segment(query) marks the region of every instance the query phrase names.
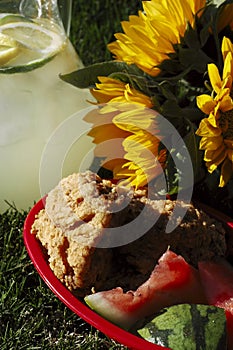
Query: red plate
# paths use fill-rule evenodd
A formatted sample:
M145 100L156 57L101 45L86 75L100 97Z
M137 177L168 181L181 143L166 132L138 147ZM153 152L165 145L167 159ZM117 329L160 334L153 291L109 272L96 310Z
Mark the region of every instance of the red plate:
M48 262L43 253L42 247L34 235L30 233L32 225L35 219L35 215L42 209L44 208L44 199L41 199L30 211L25 221L23 233L25 246L34 265L39 274L48 286L59 299L76 314L88 323L109 337L133 350L168 350L168 348L163 347L153 344L130 333L122 329L103 318L92 310L72 294L56 277L50 268ZM228 227L233 235L233 220L231 220L220 213L211 209L211 214L219 220L223 221ZM204 210L210 213L210 208L205 206Z

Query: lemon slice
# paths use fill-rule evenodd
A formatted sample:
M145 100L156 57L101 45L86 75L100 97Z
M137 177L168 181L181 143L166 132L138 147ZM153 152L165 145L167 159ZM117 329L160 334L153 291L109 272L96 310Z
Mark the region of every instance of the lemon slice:
M19 47L17 41L16 41L10 37L1 33L0 34L0 65L3 65L7 63L18 55L19 51Z
M6 73L25 72L39 67L45 64L64 48L65 42L65 36L60 27L56 26L49 21L44 20L40 23L20 21L16 21L0 25L0 34L11 39L14 44L11 48L17 49L17 55L15 55L13 59L11 57L9 64L4 65L0 60L0 73Z
M5 14L5 16L4 14L2 18L0 15L0 26L4 24L15 22L32 22L32 20L28 18L18 14Z

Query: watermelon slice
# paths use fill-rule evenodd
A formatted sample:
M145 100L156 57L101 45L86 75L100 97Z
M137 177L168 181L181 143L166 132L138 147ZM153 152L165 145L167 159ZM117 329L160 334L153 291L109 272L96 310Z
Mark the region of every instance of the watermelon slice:
M101 291L85 297L85 302L95 311L105 318L123 328L128 330L137 322L142 319L153 315L163 308L169 306L182 303L192 303L203 304L207 302L205 298L198 271L188 264L183 257L177 255L168 249L159 260L158 265L156 265L149 279L135 291L129 291L124 293L121 287L106 291Z
M215 306L191 304L180 304L163 309L160 314L148 323L142 328L138 330L139 335L148 341L161 346L172 349L181 350L203 349L208 350L226 350L227 346L226 323L226 318L224 310Z
M227 320L228 342L228 349L233 350L233 269L232 265L222 258L215 261L207 261L199 262L198 265L202 282L206 295L209 304L217 306L225 309L226 316Z

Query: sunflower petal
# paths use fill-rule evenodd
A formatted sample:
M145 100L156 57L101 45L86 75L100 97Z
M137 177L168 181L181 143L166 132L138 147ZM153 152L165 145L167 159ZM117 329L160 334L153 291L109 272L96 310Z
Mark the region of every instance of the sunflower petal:
M226 87L229 87L231 90L232 85L233 67L233 54L230 52L229 51L226 55L225 62L224 60L223 76L222 74L223 79L227 79L227 82Z
M228 159L226 159L222 165L221 169L221 173L220 178L219 187L224 187L229 181L232 178L233 174L233 162Z
M215 137L220 136L222 132L220 128L213 127L209 122L208 118L205 118L201 120L198 130L197 129L196 133L198 136L209 137Z
M233 55L233 45L230 39L226 37L224 37L222 41L222 45L221 49L223 57L224 61L225 60L228 53L229 52L231 52ZM233 12L233 3L232 5L232 14Z
M204 159L207 163L210 162L213 164L215 164L217 166L221 164L225 159L227 154L226 148L225 148L223 144L219 149L213 151L211 150L206 150L205 152Z
M197 98L197 102L198 108L202 110L205 114L209 115L214 108L215 108L216 104L216 103L211 96L204 94L203 95L199 95Z
M221 89L222 83L221 79L217 66L214 64L208 64L208 71L211 84L215 92L218 93Z
M228 95L229 96L224 97L221 102L220 105L220 109L222 112L226 112L232 110L233 108L233 102L232 98Z
M223 142L223 138L220 136L216 136L218 137L202 137L201 141L200 142L200 149L202 150L207 149L212 151L217 149L221 146Z

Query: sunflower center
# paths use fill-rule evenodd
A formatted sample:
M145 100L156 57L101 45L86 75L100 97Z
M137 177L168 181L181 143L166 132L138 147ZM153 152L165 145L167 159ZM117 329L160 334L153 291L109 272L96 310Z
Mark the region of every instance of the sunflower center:
M219 125L222 130L222 135L224 139L233 140L233 109L231 110L226 112L222 112L219 121Z

